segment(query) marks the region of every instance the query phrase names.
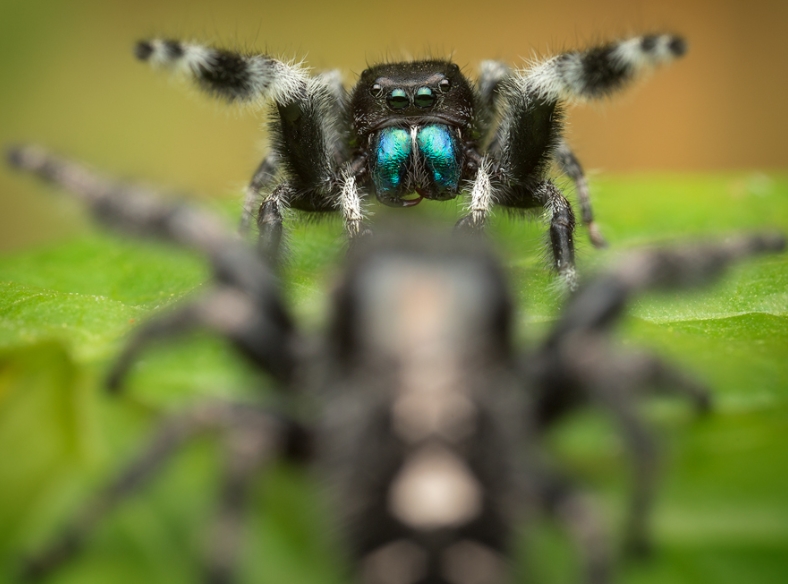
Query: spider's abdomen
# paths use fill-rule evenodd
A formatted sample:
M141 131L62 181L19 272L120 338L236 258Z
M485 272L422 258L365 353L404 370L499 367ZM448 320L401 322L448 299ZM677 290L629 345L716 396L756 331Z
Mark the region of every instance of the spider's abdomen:
M461 160L456 131L445 125L434 124L421 127L414 127L409 130L397 127L385 128L378 133L374 142L371 173L376 195L381 202L396 205L409 202L400 198L415 191L423 198L443 200L453 198L458 192L461 170Z

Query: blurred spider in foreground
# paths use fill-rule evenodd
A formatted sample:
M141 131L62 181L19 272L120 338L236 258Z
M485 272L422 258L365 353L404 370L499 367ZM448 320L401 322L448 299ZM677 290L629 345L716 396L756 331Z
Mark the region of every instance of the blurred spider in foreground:
M563 106L567 103L599 100L619 90L639 76L686 53L686 44L683 38L665 33L627 38L583 50L563 53L516 72L500 61L483 61L475 87L450 60L431 60L377 64L363 71L349 95L344 89L339 70L311 76L300 67L260 54L246 54L173 40L150 39L137 44L136 57L190 79L203 90L237 104L275 104L270 121L272 148L257 170L248 189L241 229L245 231L254 214L260 229L259 248L270 259L277 259L282 233L283 213L289 208L312 213L341 212L350 242L370 231L364 224L363 203L371 193L384 205L412 208L424 199L443 201L453 199L465 190L470 193L467 215L456 224L461 230L480 231L495 205L512 210L544 210L550 223L549 235L554 267L570 289L575 288L574 243L575 218L571 205L549 177L552 162L574 181L582 215L594 246L604 246L604 240L593 220L587 183L581 166L562 136L564 123Z
M204 574L208 582L234 582L237 578L239 540L249 484L277 456L316 465L329 484L357 581L367 584L493 584L506 581L513 535L531 510L547 511L567 526L584 560L585 582L608 583L612 556L603 528L581 494L546 465L541 434L566 412L594 402L614 413L633 455L634 481L626 545L643 548L654 479L654 449L649 434L635 413L636 402L646 391L661 390L689 397L701 410L709 406L706 390L650 353L618 350L609 339L631 296L649 289L690 287L711 281L732 262L752 254L783 249L783 237L763 235L736 238L724 243L637 252L588 282L571 297L546 339L532 351L518 351L512 342L513 306L499 262L475 241L437 238L379 240L352 254L335 296L328 329L318 343L299 332L283 304L275 277L252 249L224 229L214 217L183 203L167 203L150 191L113 182L33 146L11 151L10 164L63 186L90 207L102 223L118 230L177 243L205 256L213 264L214 282L207 294L139 327L110 374L110 386L118 391L130 364L149 342L203 326L229 339L249 359L278 383L285 395L310 401L313 415L286 414L253 404L218 400L202 403L165 420L147 448L75 516L63 532L26 562L25 576L41 579L75 554L108 511L139 488L186 442L202 432L217 431L227 447L219 510Z

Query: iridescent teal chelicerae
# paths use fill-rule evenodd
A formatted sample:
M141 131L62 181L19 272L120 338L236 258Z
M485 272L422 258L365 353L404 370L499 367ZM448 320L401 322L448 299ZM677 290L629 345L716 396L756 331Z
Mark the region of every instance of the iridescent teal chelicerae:
M375 154L375 163L372 175L377 192L383 194L394 193L399 189L407 166L407 161L411 154L411 140L409 132L405 128L385 128L380 133Z
M434 180L439 190L445 190L456 191L461 173L457 153L456 138L453 132L446 125L427 125L418 132L417 141L419 150L426 162L433 175Z

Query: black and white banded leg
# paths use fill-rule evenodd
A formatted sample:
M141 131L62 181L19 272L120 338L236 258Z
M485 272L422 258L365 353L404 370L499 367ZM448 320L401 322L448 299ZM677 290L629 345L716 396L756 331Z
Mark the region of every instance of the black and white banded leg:
M336 74L332 72L313 77L300 68L261 54L243 54L201 45L171 41L154 40L138 43L137 57L191 79L198 87L209 93L232 102L256 105L273 104L275 112L270 125L279 164L284 173L286 187L274 191L261 205L257 222L265 232L261 236L263 253L269 257L277 255L282 236L282 208L287 206L304 211L320 213L334 212L343 184L340 161L347 159L344 144L344 90ZM261 179L267 179L267 168L262 168Z
M588 184L580 162L563 139L557 146L555 152L555 159L560 170L574 181L577 198L581 208L581 218L584 225L588 228L590 240L595 247L605 247L606 243L593 219ZM500 115L501 88L512 78L513 70L504 63L497 61L484 61L481 65L480 76L477 83L477 92L483 111L488 112L489 119L483 120L483 141L495 119ZM495 149L497 145L491 144L491 148Z
M544 99L550 101L579 102L603 98L622 88L630 82L647 73L684 55L687 48L683 38L669 34L639 36L612 42L581 51L572 51L555 56L517 73L516 78L518 84L527 87L528 92L534 90Z

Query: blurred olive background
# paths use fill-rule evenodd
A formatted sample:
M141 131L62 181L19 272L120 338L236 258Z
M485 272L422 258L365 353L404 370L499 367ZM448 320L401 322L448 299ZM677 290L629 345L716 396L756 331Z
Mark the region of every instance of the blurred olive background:
M783 36L788 25L788 3L783 0L726 1L696 0L652 2L613 0L502 0L435 2L403 0L385 3L330 1L271 2L243 0L211 1L2 0L0 7L0 143L36 141L124 176L136 177L207 195L234 196L250 175L263 149L262 113L235 111L202 97L189 94L134 60L130 51L136 39L157 34L208 41L230 47L259 50L286 57L304 58L313 69L342 68L350 85L365 65L385 57L450 55L472 76L482 58L496 58L519 64L524 56L543 55L632 32L668 30L685 34L691 46L687 58L605 105L577 108L570 114L569 138L589 170L613 173L650 170L705 171L728 169L784 169L787 164L788 117L784 105L788 74L788 50ZM0 251L62 237L80 224L80 213L43 195L32 186L1 171L0 176Z

